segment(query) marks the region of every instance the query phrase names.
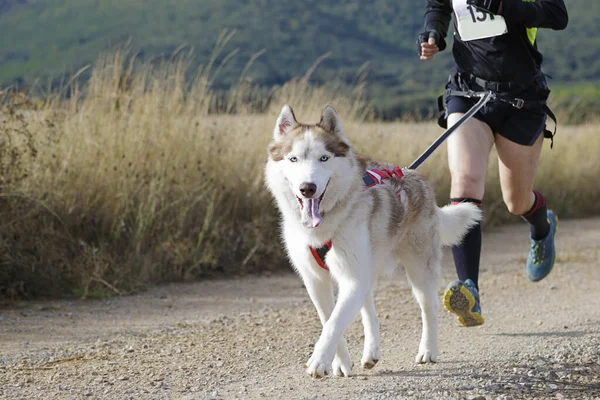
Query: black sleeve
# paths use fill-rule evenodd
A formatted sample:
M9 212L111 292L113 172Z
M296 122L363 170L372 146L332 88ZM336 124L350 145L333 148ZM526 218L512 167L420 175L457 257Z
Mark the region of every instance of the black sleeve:
M539 0L535 1L511 0L502 0L502 15L509 23L521 23L530 28L548 28L556 30L560 30L565 29L568 23L568 15L566 7L563 0Z
M444 50L446 46L445 38L447 35L452 15L453 10L450 4L450 0L427 0L427 4L424 18L425 20L425 32L429 32L433 30L437 31L441 37L438 44L440 51Z
M453 11L449 0L427 0L427 4L425 14L425 31L429 31L434 30L440 33L444 37L446 37L448 32L450 22Z

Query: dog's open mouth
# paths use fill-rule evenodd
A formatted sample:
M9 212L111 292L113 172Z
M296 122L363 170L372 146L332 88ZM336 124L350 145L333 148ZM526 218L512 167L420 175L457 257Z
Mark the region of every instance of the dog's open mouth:
M320 204L326 192L329 182L328 182L325 189L322 194L319 198L305 198L303 199L297 196L296 195L297 199L300 204L301 212L301 223L307 228L316 228L322 223L323 219L320 213Z

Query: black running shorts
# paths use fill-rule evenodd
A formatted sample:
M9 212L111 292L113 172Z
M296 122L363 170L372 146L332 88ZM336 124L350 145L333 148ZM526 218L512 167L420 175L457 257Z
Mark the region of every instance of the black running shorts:
M494 134L498 134L518 144L529 146L533 145L539 136L545 131L546 121L546 113L541 109L518 109L509 104L504 102L494 101L486 104L474 117L488 125ZM468 98L460 96L448 96L445 100L446 108L445 112L440 118L438 122L441 127L447 128L447 116L453 113L465 113L480 99L476 98ZM459 77L453 73L446 87L453 90L460 90L471 89L477 91L483 90L470 84L468 88L464 86L464 82L459 82Z

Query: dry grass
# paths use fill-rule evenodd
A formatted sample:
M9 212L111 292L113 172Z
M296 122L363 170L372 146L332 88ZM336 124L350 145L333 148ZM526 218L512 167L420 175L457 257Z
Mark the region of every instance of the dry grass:
M262 182L262 171L275 118L282 103L292 104L300 120L315 121L325 103L332 103L344 119L348 134L359 151L403 166L409 164L441 131L432 123L413 124L365 122L367 113L360 86L352 92L309 86L305 77L270 91L266 96L243 81L225 95L213 91L209 82L218 69L209 64L189 83L185 58L156 67L133 67L132 61L119 52L99 60L84 91L71 83L67 97L62 93L34 103L18 93L6 99L0 113L0 298L75 293L86 296L129 293L156 281L193 279L223 273L232 276L255 271L287 269L277 235L277 214ZM600 172L597 157L600 141L594 126L561 128L554 151L546 153L540 169L539 188L547 194L553 206L563 216L580 216L599 212L595 179ZM449 181L444 151L438 151L422 170L435 186L441 202L445 201ZM497 167L491 163L486 208L489 223L507 219L497 184Z
M597 201L600 191L596 183L600 168L598 157L600 153L600 130L595 124L575 126L559 126L554 148L550 149L549 141L545 142L537 175L536 188L545 194L551 207L559 213L561 217L583 217L600 213L600 205ZM356 148L378 158L404 166L409 164L443 132L435 123L374 123L350 124L350 135L354 142ZM497 158L493 149L488 166L484 203L485 223L487 227L509 221L520 221L518 217L512 216L506 211L499 185ZM438 204L446 203L450 187L450 177L448 169L445 145L442 145L423 166L421 171L436 189Z

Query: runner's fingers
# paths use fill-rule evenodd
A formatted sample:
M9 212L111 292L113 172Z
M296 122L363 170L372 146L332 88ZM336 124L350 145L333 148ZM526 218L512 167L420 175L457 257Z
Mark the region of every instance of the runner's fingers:
M424 51L428 50L432 50L439 51L439 50L438 46L434 44L432 45L428 43L421 43L421 49Z
M429 60L440 50L436 43L436 39L437 35L432 32L428 38L424 35L419 35L420 49L420 60Z
M423 44L422 47L421 51L421 55L426 56L431 56L435 54L439 51L439 48L436 46L435 45L433 46L425 44Z

